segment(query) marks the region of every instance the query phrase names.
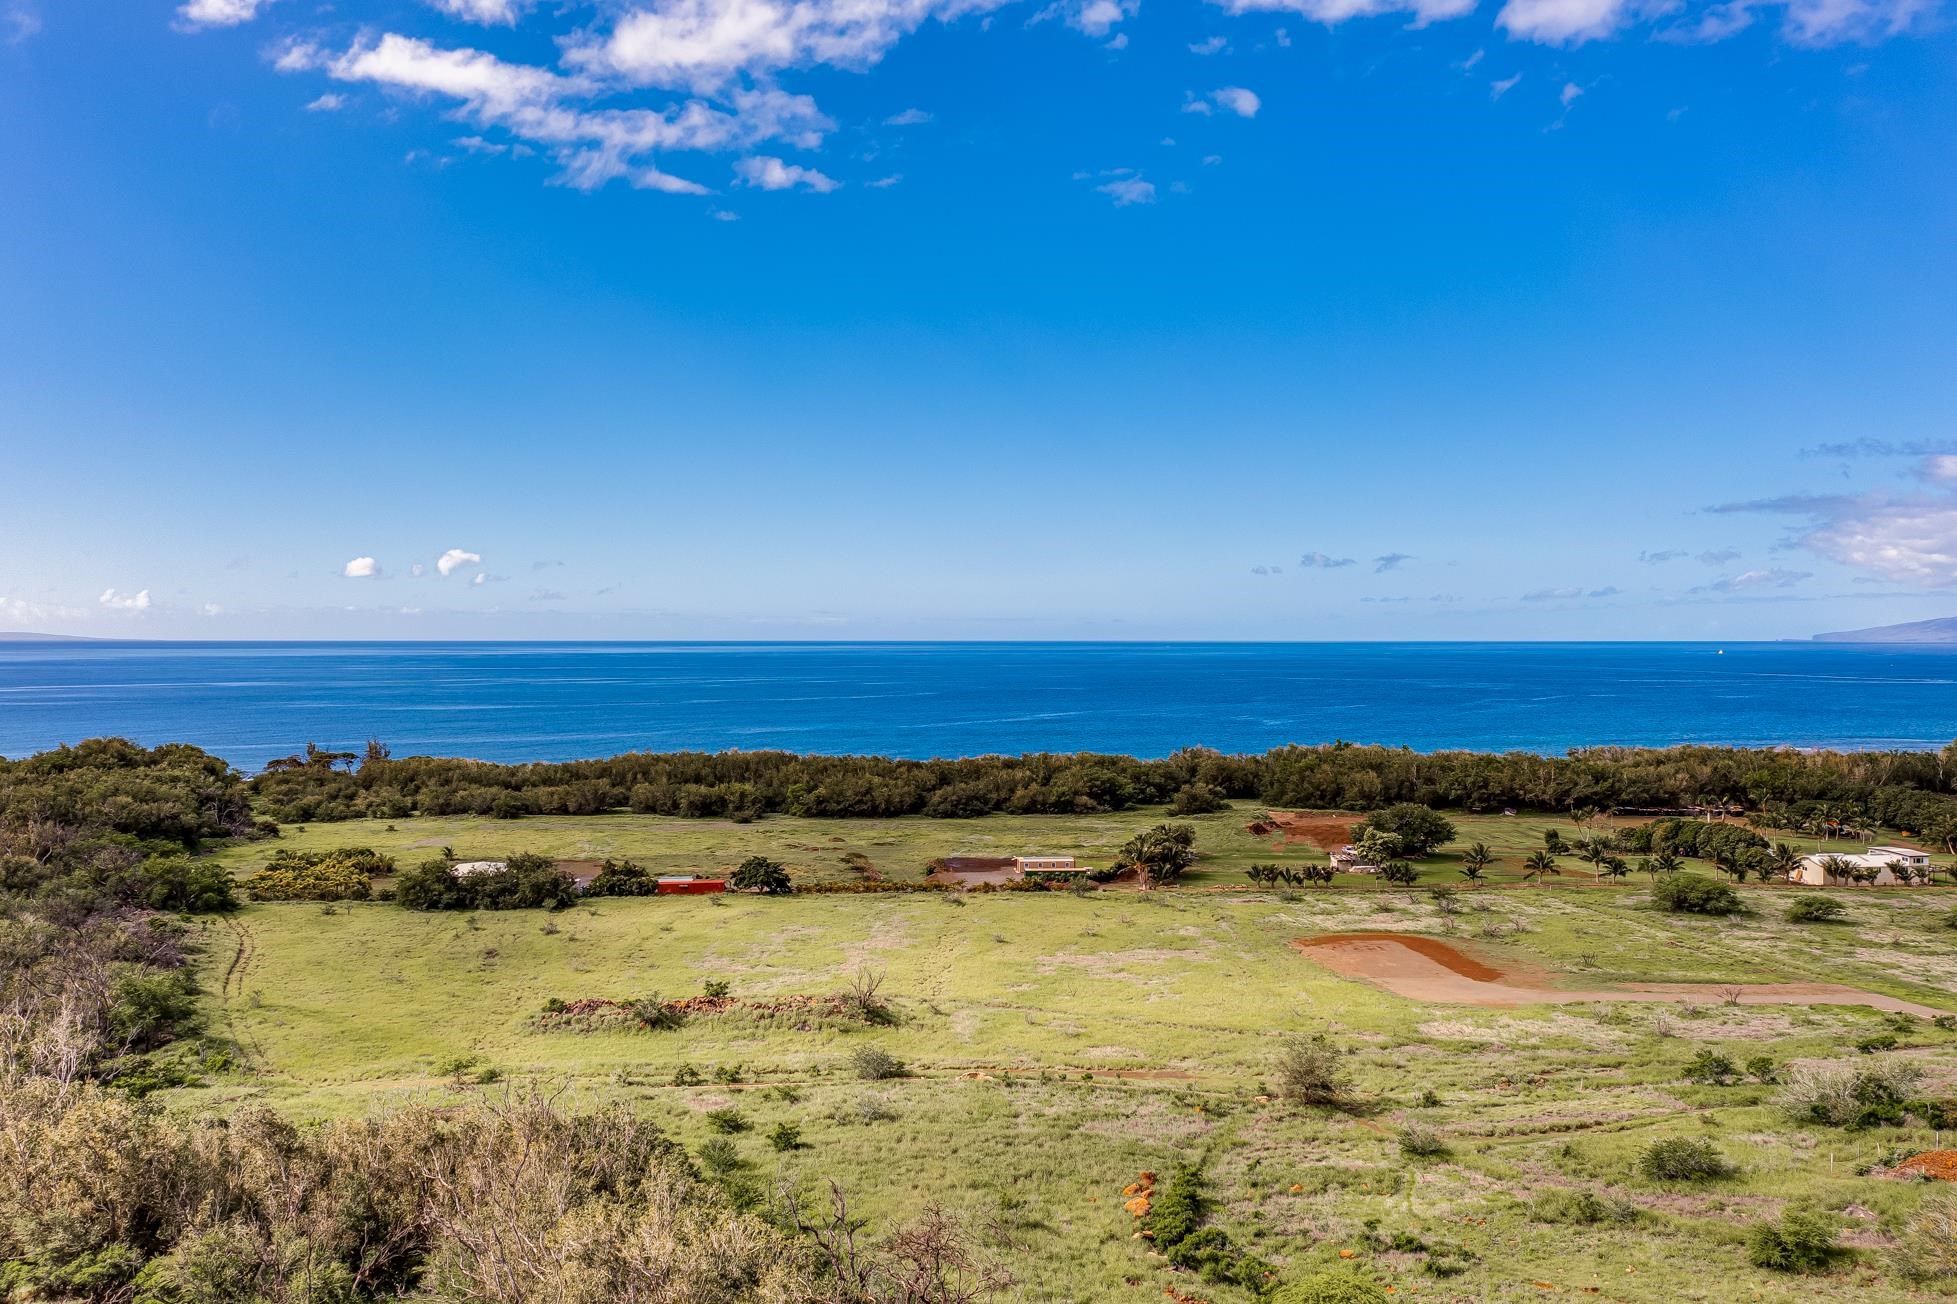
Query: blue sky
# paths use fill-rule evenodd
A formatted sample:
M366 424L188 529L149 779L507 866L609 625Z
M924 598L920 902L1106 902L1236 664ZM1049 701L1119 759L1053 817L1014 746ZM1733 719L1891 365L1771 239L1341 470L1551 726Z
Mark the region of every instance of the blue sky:
M1928 0L1801 0L1800 4L1533 0L988 3L984 0L338 0L0 0L0 628L146 637L1767 638L1957 613L1957 31Z

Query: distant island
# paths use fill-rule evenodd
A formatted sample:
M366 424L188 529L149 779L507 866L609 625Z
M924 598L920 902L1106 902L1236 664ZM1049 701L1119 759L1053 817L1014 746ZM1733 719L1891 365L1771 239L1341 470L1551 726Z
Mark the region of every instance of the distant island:
M0 631L0 642L62 642L85 641L105 641L85 636L79 636L52 634L27 631Z
M1947 617L1847 631L1816 634L1812 640L1818 642L1888 644L1957 644L1957 617Z

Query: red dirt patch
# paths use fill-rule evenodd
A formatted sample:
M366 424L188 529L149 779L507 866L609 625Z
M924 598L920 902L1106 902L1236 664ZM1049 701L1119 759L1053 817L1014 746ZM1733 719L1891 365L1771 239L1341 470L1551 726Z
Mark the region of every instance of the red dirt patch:
M1612 988L1581 990L1554 986L1554 975L1515 968L1499 969L1468 956L1450 944L1432 938L1396 933L1357 933L1295 939L1291 945L1339 975L1367 981L1397 995L1422 1002L1498 1006L1567 1002L1610 1002L1723 1001L1743 1005L1864 1005L1880 1010L1930 1017L1945 1012L1902 999L1835 984L1813 983L1762 984L1630 983Z
M1507 977L1504 972L1469 956L1449 944L1429 937L1374 932L1338 934L1299 939L1293 944L1301 949L1325 946L1345 946L1361 942L1383 942L1411 950L1432 960L1454 973L1477 982L1497 982Z
M1310 842L1328 853L1352 842L1352 830L1361 817L1317 813L1271 811L1268 818L1276 830L1283 833L1286 842Z

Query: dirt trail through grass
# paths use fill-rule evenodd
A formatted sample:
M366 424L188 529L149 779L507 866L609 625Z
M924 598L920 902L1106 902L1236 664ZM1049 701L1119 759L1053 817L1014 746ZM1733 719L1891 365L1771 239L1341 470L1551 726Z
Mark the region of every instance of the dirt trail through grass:
M1317 962L1341 976L1365 980L1397 995L1424 1002L1500 1006L1563 1002L1656 1002L1697 1000L1745 1005L1865 1005L1879 1010L1932 1017L1945 1011L1909 1001L1836 984L1814 983L1748 984L1671 983L1628 983L1596 990L1557 986L1553 975L1511 967L1506 970L1472 957L1450 943L1427 937L1386 933L1341 933L1296 939L1292 945Z

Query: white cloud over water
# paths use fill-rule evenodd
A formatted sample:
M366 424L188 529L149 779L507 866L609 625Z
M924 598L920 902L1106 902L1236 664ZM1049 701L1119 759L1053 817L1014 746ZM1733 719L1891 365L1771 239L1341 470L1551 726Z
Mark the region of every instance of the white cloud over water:
M347 578L377 578L381 573L381 568L375 558L370 556L360 556L347 561L343 568L343 576Z
M482 559L481 554L457 548L450 548L443 553L436 563L436 568L442 576L449 576L457 570L481 565Z

